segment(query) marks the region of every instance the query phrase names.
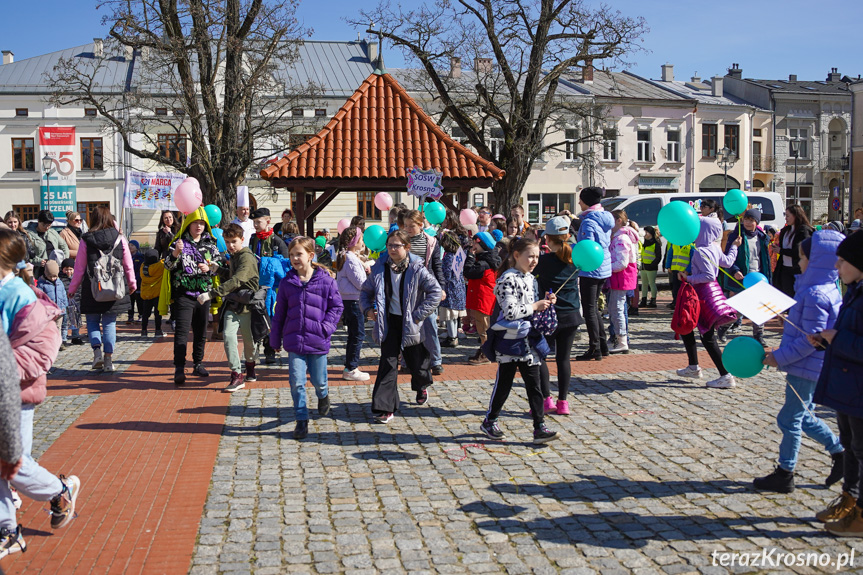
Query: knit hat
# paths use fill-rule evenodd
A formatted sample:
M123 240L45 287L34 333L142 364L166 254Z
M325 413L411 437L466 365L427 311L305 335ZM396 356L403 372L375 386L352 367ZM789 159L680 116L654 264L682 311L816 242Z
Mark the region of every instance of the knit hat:
M760 224L762 217L762 213L759 209L755 208L750 208L744 212L743 218L749 218L754 220Z
M551 235L565 235L569 234L569 228L571 221L567 216L557 216L550 219L546 224L545 229L545 233Z
M75 266L75 260L71 258L67 258L62 261L62 262L60 266L62 268L72 267L73 269Z
M480 232L474 236L477 239L481 242L485 249L489 250L493 250L496 246L496 242L493 237L489 232Z
M136 240L131 240L128 242L130 246L134 246L136 249L140 249L140 245L138 241Z
M602 188L592 186L582 189L579 197L582 202L589 206L599 204L604 194Z
M256 209L251 215L251 219L255 219L263 217L270 217L270 212L268 208L263 207Z
M800 244L800 248L808 260L810 257L811 250L812 244L812 238L811 236L803 240Z
M857 231L848 236L845 240L842 241L837 249L836 255L842 258L859 270L863 271L863 232Z
M497 242L501 241L503 237L503 233L500 229L495 229L490 232L495 241Z
M830 221L825 227L825 228L834 230L840 233L845 234L846 229L844 223L837 221Z
M59 275L59 266L57 262L53 260L49 260L45 265L45 276L55 277Z

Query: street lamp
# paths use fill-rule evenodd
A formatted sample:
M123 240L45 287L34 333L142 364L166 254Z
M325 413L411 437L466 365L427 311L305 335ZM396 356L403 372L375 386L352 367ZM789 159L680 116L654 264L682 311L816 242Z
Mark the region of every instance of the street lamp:
M49 212L51 211L50 202L50 180L49 176L53 165L53 159L46 153L41 161L43 173L45 174L46 184L46 207Z
M726 194L728 190L727 177L727 172L730 167L733 167L737 160L737 153L726 146L719 150L717 157L717 163L724 171L724 185Z
M793 198L795 206L798 202L798 184L797 179L798 173L798 161L800 150L800 141L795 139L790 141L791 153L795 160L794 165L794 193Z

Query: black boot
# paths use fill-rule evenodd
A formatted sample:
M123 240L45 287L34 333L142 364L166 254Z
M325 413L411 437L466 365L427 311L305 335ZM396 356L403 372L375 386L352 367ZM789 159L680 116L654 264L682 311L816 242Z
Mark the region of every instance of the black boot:
M651 298L647 304L646 307L649 308L657 308L656 300L655 298Z
M300 440L306 438L308 434L308 423L307 419L302 421L297 421L296 426L293 432L293 439Z
M185 384L186 379L183 366L175 366L174 382L176 386L181 386Z
M643 297L640 302L639 307L647 307L647 298L645 297Z
M319 399L318 404L318 412L320 416L326 416L330 411L331 406L330 405L330 400L328 395Z
M207 371L201 363L196 363L198 364L194 364L194 368L192 372L193 375L201 377L207 377L211 374Z
M831 455L832 461L832 465L830 473L825 481L825 485L829 487L841 480L844 476L844 451L839 453Z
M575 361L587 361L594 360L598 361L602 360L603 356L600 350L593 347L589 347L587 351L583 354L575 357Z
M780 493L790 493L795 490L794 479L794 473L777 466L774 472L764 477L758 478L753 481L753 485L756 489L764 491L772 491Z

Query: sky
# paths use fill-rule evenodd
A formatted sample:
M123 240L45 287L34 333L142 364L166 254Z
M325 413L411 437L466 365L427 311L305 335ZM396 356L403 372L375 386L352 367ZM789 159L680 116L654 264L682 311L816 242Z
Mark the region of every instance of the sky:
M743 0L704 1L682 0L606 0L605 5L628 16L643 16L650 30L643 38L643 50L627 55L627 66L620 66L644 77L659 78L661 64L674 64L675 79L687 79L696 74L703 78L724 74L732 63L738 62L747 78L783 79L794 73L802 80L824 80L831 67L837 67L840 73L855 77L863 73L863 45L859 40L860 24L863 20L863 0ZM0 22L0 50L12 50L17 60L90 42L92 38L105 36L108 30L100 24L103 13L97 10L95 0L76 0L74 11L68 1L40 0L39 13L54 15L44 20L34 18L33 6L23 2L9 3ZM304 25L314 30L313 40L356 40L358 31L343 20L358 14L360 4L354 0L300 0L298 16ZM384 45L384 60L388 67L404 67L402 55ZM420 4L419 0L394 0L406 7ZM366 0L365 4L371 7L378 0ZM585 0L589 5L598 6L600 2Z

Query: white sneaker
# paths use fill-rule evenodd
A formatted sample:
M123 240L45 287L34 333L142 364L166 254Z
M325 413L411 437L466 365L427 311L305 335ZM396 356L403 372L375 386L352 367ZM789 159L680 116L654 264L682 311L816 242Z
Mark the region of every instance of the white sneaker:
M714 380L709 381L706 383L706 387L711 388L722 389L726 389L736 387L736 381L733 375L729 374L726 374Z
M105 354L104 359L104 363L103 372L111 372L115 371L115 369L112 360L112 356L109 354Z
M361 371L358 368L353 370L349 370L345 369L343 372L343 379L347 381L367 381L371 378L369 374Z
M685 377L695 379L701 379L703 374L701 367L696 365L694 366L690 365L685 368L677 370L677 375L681 377Z
M14 507L17 510L21 508L23 502L21 498L16 489L10 486L10 490Z
M94 357L92 367L94 370L98 369L102 369L104 364L103 360L103 356L101 348L94 348Z
M9 554L26 551L27 547L21 532L22 530L19 524L14 531L10 531L6 528L0 528L0 560Z
M629 347L627 343L620 337L613 346L609 348L609 353L612 354L624 353L625 354L629 353Z

